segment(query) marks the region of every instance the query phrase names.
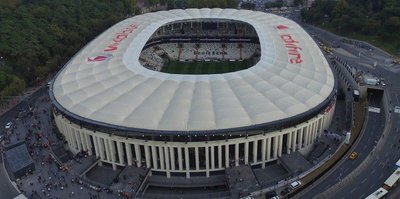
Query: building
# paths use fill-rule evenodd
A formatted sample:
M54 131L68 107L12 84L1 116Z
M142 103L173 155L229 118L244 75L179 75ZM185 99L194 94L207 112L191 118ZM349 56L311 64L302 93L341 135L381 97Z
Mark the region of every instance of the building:
M70 60L56 76L50 87L50 93L56 125L67 141L70 149L73 153L84 151L99 158L102 164L109 164L114 167L132 165L151 168L150 172L168 176L208 176L223 172L227 168L244 164L263 167L269 162L276 161L281 155L312 146L315 141L330 124L335 106L335 81L332 71L319 48L308 34L296 22L271 14L246 10L224 9L186 9L155 12L137 16L124 20L108 29L88 44ZM164 26L195 19L206 21L216 19L234 20L250 24L257 33L260 51L259 61L253 66L247 69L223 74L181 75L164 73L143 67L138 60L143 48L154 33ZM161 42L169 42L171 38Z

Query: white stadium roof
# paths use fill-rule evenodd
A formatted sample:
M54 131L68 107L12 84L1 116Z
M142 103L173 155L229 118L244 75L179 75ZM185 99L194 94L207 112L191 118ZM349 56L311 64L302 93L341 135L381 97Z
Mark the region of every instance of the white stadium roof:
M334 78L331 70L321 51L309 35L297 24L285 18L270 14L245 10L225 9L188 9L155 12L129 18L115 25L100 35L73 57L57 76L52 85L52 94L57 103L70 114L103 124L137 129L163 131L204 131L248 127L276 121L300 115L318 106L330 96L334 87ZM160 27L170 22L197 18L211 18L230 19L247 22L255 28L259 37L261 52L261 60L255 65L245 70L222 74L196 75L167 74L147 69L140 64L138 58L143 47L152 34Z

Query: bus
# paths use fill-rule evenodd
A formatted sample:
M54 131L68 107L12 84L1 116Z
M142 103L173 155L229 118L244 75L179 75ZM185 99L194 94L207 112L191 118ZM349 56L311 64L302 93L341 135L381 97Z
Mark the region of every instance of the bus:
M384 183L384 185L387 190L389 190L394 186L396 185L400 178L400 168L397 168L392 174Z

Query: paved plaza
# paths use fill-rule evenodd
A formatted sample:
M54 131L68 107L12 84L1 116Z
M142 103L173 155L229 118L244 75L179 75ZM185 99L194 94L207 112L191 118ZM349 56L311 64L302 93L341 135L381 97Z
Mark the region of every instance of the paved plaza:
M23 103L13 115L8 116L13 124L12 128L5 132L3 145L7 146L16 142L25 141L27 148L30 153L35 164L35 170L20 179L13 179L11 174L11 180L15 180L19 190L29 198L104 198L133 198L149 170L132 166L122 167L118 166L114 171L111 165L104 163L100 166L94 156L89 156L84 152L75 156L67 150L67 145L53 124L50 103L45 89L40 96L34 100ZM244 196L257 189L273 186L293 175L288 169L276 162L267 164L265 169L255 168L243 165L225 170L224 174L208 178L198 177L205 180L187 179L183 177L173 177L169 179L163 176L154 175L147 178L144 184L148 185L146 189L140 192L139 196L147 198L165 198L166 193L170 194L172 198L202 198L206 197L237 198ZM320 138L321 147L316 146L305 158L311 165L315 164L315 155L319 161L335 151L337 146L335 139L341 137L341 131L344 127L339 118L344 115L344 101L338 101L334 119L331 127L324 137ZM10 192L13 196L18 193ZM326 144L329 148L323 147Z

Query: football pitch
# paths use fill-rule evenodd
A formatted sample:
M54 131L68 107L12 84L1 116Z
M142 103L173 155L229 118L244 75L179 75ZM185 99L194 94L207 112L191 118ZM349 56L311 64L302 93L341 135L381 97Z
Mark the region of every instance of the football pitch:
M218 74L232 72L240 70L246 69L252 66L249 60L245 60L243 61L211 61L207 62L203 61L193 62L188 62L172 61L164 65L161 71L162 72L174 74Z

